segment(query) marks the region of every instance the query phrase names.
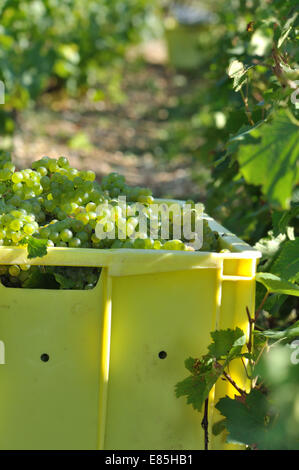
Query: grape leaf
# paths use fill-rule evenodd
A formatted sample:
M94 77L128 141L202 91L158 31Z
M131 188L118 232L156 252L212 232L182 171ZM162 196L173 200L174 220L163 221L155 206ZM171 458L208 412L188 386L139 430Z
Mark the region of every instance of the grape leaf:
M262 253L262 261L266 261L266 264L263 265L263 271L269 270L269 266L278 255L278 253L286 239L286 234L280 234L276 237L273 236L273 231L269 231L267 236L261 239L255 244L255 248Z
M297 296L299 296L299 286L283 279L273 274L269 273L260 272L256 274L256 280L265 286L268 292L272 293L276 293Z
M235 330L230 329L224 330L217 330L211 333L211 336L214 342L209 345L208 349L211 355L217 360L225 358L232 360L232 358L237 356L241 352L242 348L246 343L246 337L244 333L240 328L233 329Z
M240 145L244 145L250 143L255 142L255 140L252 136L251 134L253 130L258 128L262 124L262 120L253 127L248 125L244 125L239 129L237 133L231 136L228 141L227 148L227 154L230 155L236 153Z
M265 123L257 129L252 132L252 136L255 137L255 143L240 145L237 156L240 166L240 170L247 182L256 185L261 185L262 192L266 195L269 201L274 204L286 209L289 207L292 191L292 189L299 179L299 168L298 164L299 146L299 127L291 121L285 111L283 110L275 114L271 123Z
M281 33L281 35L278 41L277 46L279 48L281 47L284 42L288 37L293 28L293 24L295 21L298 15L298 12L295 11L293 14L287 21L283 27Z
M293 219L299 215L299 204L295 204L289 211L274 211L272 215L273 229L273 233L275 237L281 233L286 233L287 229L287 228L292 220Z
M218 379L221 375L223 370L222 367L219 368L211 366L208 372L201 373L194 375L188 377L182 381L176 384L175 391L177 399L182 396L187 396L187 404L191 404L196 411L201 411L203 405L205 401L208 396L210 391Z
M218 330L211 333L213 341L208 348L208 354L204 355L200 360L189 357L185 362L185 367L193 374L188 377L176 385L175 392L177 397L187 396L187 403L192 405L194 409L201 411L202 406L210 391L217 381L230 361L241 356L247 357L246 353L241 355L241 351L246 341L246 337L244 333L241 329L237 328L234 330ZM222 363L217 361L222 360Z
M73 289L76 287L76 283L74 280L67 277L59 273L54 271L53 274L56 281L59 285L61 290L62 289Z
M267 437L267 431L272 422L269 412L269 404L265 396L259 391L254 389L243 399L238 398L232 399L227 397L220 399L216 406L222 415L226 417L226 427L229 433L227 440L230 443L248 445L260 449L268 449L271 445Z
M29 237L26 239L27 245L28 258L42 257L46 255L47 253L47 240L45 239L38 239L33 237Z
M255 66L251 65L252 66L245 66L241 61L237 60L233 60L230 64L228 68L227 73L230 78L233 78L233 87L236 92L240 90L246 81L246 74L249 69Z
M44 272L40 272L42 271L37 267L34 267L37 269L31 269L29 276L24 282L22 286L23 288L32 289L57 289L60 287L59 286L52 275L48 273Z
M284 278L289 281L295 281L299 282L299 236L294 240L285 242L282 247L280 252L278 256L274 262L271 268L271 272L276 275Z
M194 368L197 361L197 360L191 357L190 357L185 360L185 365L186 369L190 371L192 373L194 372Z

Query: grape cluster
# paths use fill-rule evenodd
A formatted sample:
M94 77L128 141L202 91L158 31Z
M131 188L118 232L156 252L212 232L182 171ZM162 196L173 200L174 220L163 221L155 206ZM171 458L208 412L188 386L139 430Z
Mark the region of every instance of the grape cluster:
M95 180L95 173L91 171L80 171L70 166L67 158L61 157L57 159L44 157L32 164L32 168L17 171L8 154L0 154L0 246L27 245L30 238L46 240L47 247L95 248L121 248L183 250L194 250L185 240L150 239L150 227L151 205L154 201L151 191L147 188L133 187L127 185L123 176L116 173L112 173L104 177L99 185ZM59 280L64 275L64 281L61 285L74 285L78 288L74 273L77 268L55 268L20 266L0 266L0 276L5 285L25 287L43 274ZM204 251L217 251L217 239L204 220ZM94 270L90 268L89 281L87 275L78 276L82 288L88 288L96 283ZM147 219L145 227L141 232L136 214L136 203L143 204L144 214ZM115 239L98 237L96 226L101 226L103 232L110 232L114 226ZM126 205L122 206L119 202L119 196L126 196ZM170 237L173 229L172 219L170 220ZM138 238L132 239L133 232L138 232ZM160 220L156 217L156 225L159 226Z

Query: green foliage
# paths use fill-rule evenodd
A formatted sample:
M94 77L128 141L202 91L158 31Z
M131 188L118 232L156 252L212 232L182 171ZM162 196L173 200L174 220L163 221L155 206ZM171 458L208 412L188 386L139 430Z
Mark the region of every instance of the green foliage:
M240 357L248 357L247 353L241 353L242 349L246 342L246 337L242 329L236 328L237 329L217 330L211 333L213 341L208 348L209 352L200 359L188 358L185 362L185 366L192 374L185 379L177 384L175 391L177 397L187 396L187 403L192 405L194 409L200 411L212 388L223 373L225 368L233 360Z
M200 411L212 388L220 377L228 381L235 387L236 393L235 398L223 397L215 406L225 418L213 424L213 432L216 436L227 429L226 439L228 443L245 445L254 450L289 449L299 449L298 430L299 419L296 410L297 402L299 398L299 365L298 350L292 351L299 342L293 342L290 346L281 344L289 343L299 336L299 321L282 331L270 331L255 332L256 353L241 353L242 348L245 344L245 335L240 329L230 330L219 330L212 333L213 343L208 347L209 353L198 359L188 358L185 363L186 367L192 374L184 380L176 385L176 397L187 396L187 403L192 405L195 410ZM245 366L247 370L247 376L252 378L252 389L248 392L241 389L226 372L225 367L229 370L230 362L238 358L250 359Z
M211 333L213 341L208 348L210 354L214 359L219 360L224 359L226 363L236 357L240 354L243 347L246 343L246 337L241 329L237 328L233 330L232 329L222 330L217 330Z
M26 107L44 91L64 86L71 95L77 94L80 89L87 90L97 98L98 88L108 83L111 97L115 93L116 99L119 92L123 60L128 47L139 41L156 6L154 2L147 0L133 0L126 2L119 0L84 0L36 0L32 2L13 0L3 0L0 4L1 30L0 35L0 79L5 83L4 128L2 132L12 130L11 113Z
M226 441L235 444L245 444L255 449L271 449L271 440L269 440L269 426L270 428L274 417L269 416L269 408L267 400L264 394L257 390L253 390L244 398L232 399L227 397L220 399L216 407L226 419L225 424L229 434Z
M47 253L47 240L45 239L40 239L32 237L28 237L26 240L27 245L28 257L30 259L38 257L42 257L46 255Z
M299 286L280 278L270 273L259 272L256 276L256 280L265 286L268 292L271 293L287 294L288 295L299 296Z
M266 394L257 389L253 389L244 399L231 399L227 397L220 400L216 407L226 419L224 423L229 433L227 438L228 442L249 445L252 449L263 450L299 450L298 429L298 415L293 408L298 401L299 369L298 365L292 364L290 360L290 352L289 347L277 346L264 355L256 371L265 379L268 389Z
M282 110L275 114L271 123L265 123L249 135L253 137L254 142L240 146L237 156L238 161L240 165L240 171L247 182L256 185L261 185L262 191L270 203L275 204L283 208L288 208L290 203L293 187L299 180L299 168L297 164L299 152L299 125L293 123L285 110Z
M221 220L227 227L252 243L265 236L275 219L274 234L283 233L287 225L299 214L294 212L294 193L299 182L298 165L298 138L299 134L297 106L291 102L290 96L296 87L295 80L299 78L298 71L298 62L299 56L295 41L298 34L298 12L293 2L270 2L264 1L225 2L216 10L224 26L222 40L217 44L216 60L207 74L210 79L209 88L204 90L205 95L213 97L213 103L210 103L210 113L218 106L226 119L226 125L222 132L221 144L213 145L216 163L213 172L213 180L208 187L207 209L212 215ZM223 74L226 69L231 80L224 80ZM221 85L217 88L215 78ZM236 95L229 94L229 89Z
M290 281L295 281L299 282L299 236L294 240L290 240L285 242L282 247L277 258L275 260L271 268L271 272L279 276L283 276L284 278Z

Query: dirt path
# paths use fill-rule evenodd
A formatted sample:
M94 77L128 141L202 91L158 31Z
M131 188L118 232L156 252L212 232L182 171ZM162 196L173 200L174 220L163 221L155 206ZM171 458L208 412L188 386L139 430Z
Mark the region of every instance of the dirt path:
M44 96L36 109L24 112L19 118L18 128L13 141L14 157L18 165L22 167L29 165L31 161L46 155L53 157L64 155L69 157L71 164L81 169L92 168L99 178L112 171L120 172L126 176L127 181L131 184L151 187L157 196L190 197L200 194L201 190L193 180L192 176L195 172L202 171L198 158L198 150L200 146L195 133L190 133L190 125L185 103L192 94L192 87L198 87L198 81L194 80L191 85L183 75L176 74L164 66L140 63L130 64L123 80L121 93L116 90L118 103L114 104L108 99L95 101L86 97L79 100L69 99L64 95L52 93Z

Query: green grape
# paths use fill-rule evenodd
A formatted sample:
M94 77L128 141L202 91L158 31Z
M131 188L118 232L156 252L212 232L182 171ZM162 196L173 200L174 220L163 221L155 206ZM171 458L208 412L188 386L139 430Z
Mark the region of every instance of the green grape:
M35 226L33 224L29 223L25 225L23 229L26 234L28 235L32 235L36 230Z
M15 265L11 265L13 266L9 266L8 271L10 275L14 277L18 277L20 273L20 269L19 266Z
M123 245L123 248L134 248L134 244L133 241L129 240L126 240Z
M20 183L23 179L23 174L20 172L15 172L12 176L12 182L16 184Z
M154 247L154 240L153 240L149 238L148 238L144 240L145 244L145 249L153 249Z
M84 225L88 224L89 220L89 217L87 213L80 213L76 215L77 220L82 221Z
M50 228L48 227L44 227L40 229L40 234L41 238L48 239L51 232Z
M95 212L96 210L96 204L92 202L91 202L87 204L86 207L86 211L89 212Z
M13 184L12 188L15 193L22 190L23 186L21 182Z
M58 168L57 161L53 159L53 160L50 161L48 165L49 166L47 166L51 173L55 172L55 170L56 172Z
M154 202L154 198L150 195L142 195L142 194L138 196L137 200L139 203L146 204L152 204Z
M50 188L51 181L49 177L45 175L44 177L43 175L40 181L41 186L46 190Z
M72 180L76 177L78 176L79 172L77 169L71 168L69 169L68 170L68 177Z
M72 219L71 222L71 226L72 230L74 230L76 232L81 231L84 227L84 226L83 222L80 221L76 219Z
M6 235L6 232L4 228L2 229L0 229L0 239L5 239Z
M122 248L123 246L123 242L120 240L114 240L114 241L111 246L111 248L115 249L118 248Z
M48 171L46 167L42 166L40 166L37 170L38 173L43 177L47 175Z
M23 225L22 221L18 219L14 219L10 224L10 228L14 231L19 231Z
M67 243L63 241L59 241L58 243L57 241L57 246L60 247L67 247Z
M94 232L91 236L91 239L92 243L96 244L100 242L100 240L96 235Z
M67 229L65 229L60 233L60 237L63 242L68 242L73 238L73 234L71 230Z
M133 244L133 248L138 249L145 249L145 241L144 239L140 239L138 238L134 240Z
M23 271L28 271L31 267L31 265L27 264L22 264L21 266L20 264L20 269Z
M81 242L86 242L88 239L89 238L87 233L85 231L81 231L77 233L77 238L80 239Z
M12 233L11 231L10 237L11 235L11 240L15 243L13 244L18 244L19 241L23 238L21 232L17 231L18 232L13 231Z
M59 157L58 161L58 165L62 168L67 168L69 165L68 159L66 157L60 156L62 157Z
M94 220L98 217L97 216L96 212L91 211L87 213L89 218L89 221Z
M60 247L104 249L156 249L193 251L194 247L184 244L185 240L154 240L150 238L150 228L160 229L161 225L161 216L153 217L154 213L151 206L154 201L151 191L145 188L127 186L124 176L113 173L105 176L100 184L95 181L95 173L91 171L80 171L71 167L65 156L57 159L45 157L33 163L31 168L16 172L12 162L6 157L1 159L0 172L0 189L1 201L0 224L0 245L13 246L26 243L28 238L33 235L46 240L48 247ZM91 288L97 283L98 271L88 267L88 276L82 271L73 268L45 267L22 265L20 266L2 267L0 273L5 281L5 285L20 286L34 273L42 277L45 273L50 274L60 273L70 279L76 288ZM219 249L217 236L209 227L207 221L203 220L203 251L215 251ZM99 239L96 233L97 223L101 224L104 232L115 232L116 239ZM136 202L143 203L147 224L144 228L140 227ZM117 199L119 195L125 195L129 204L125 209ZM195 223L197 216L193 202L192 222ZM170 219L170 234L173 235L173 221ZM139 231L139 239L133 240L135 231ZM98 214L97 210L99 204L103 204Z
M29 214L24 216L24 220L29 223L33 223L35 220L35 216L33 214Z
M77 248L80 247L81 243L81 240L79 238L75 237L71 239L68 243L69 247Z
M59 232L53 231L52 230L49 236L49 239L53 242L55 243L59 241L60 239L60 237Z
M153 249L158 249L158 250L162 248L163 245L162 245L161 241L157 240L155 240L153 245Z

